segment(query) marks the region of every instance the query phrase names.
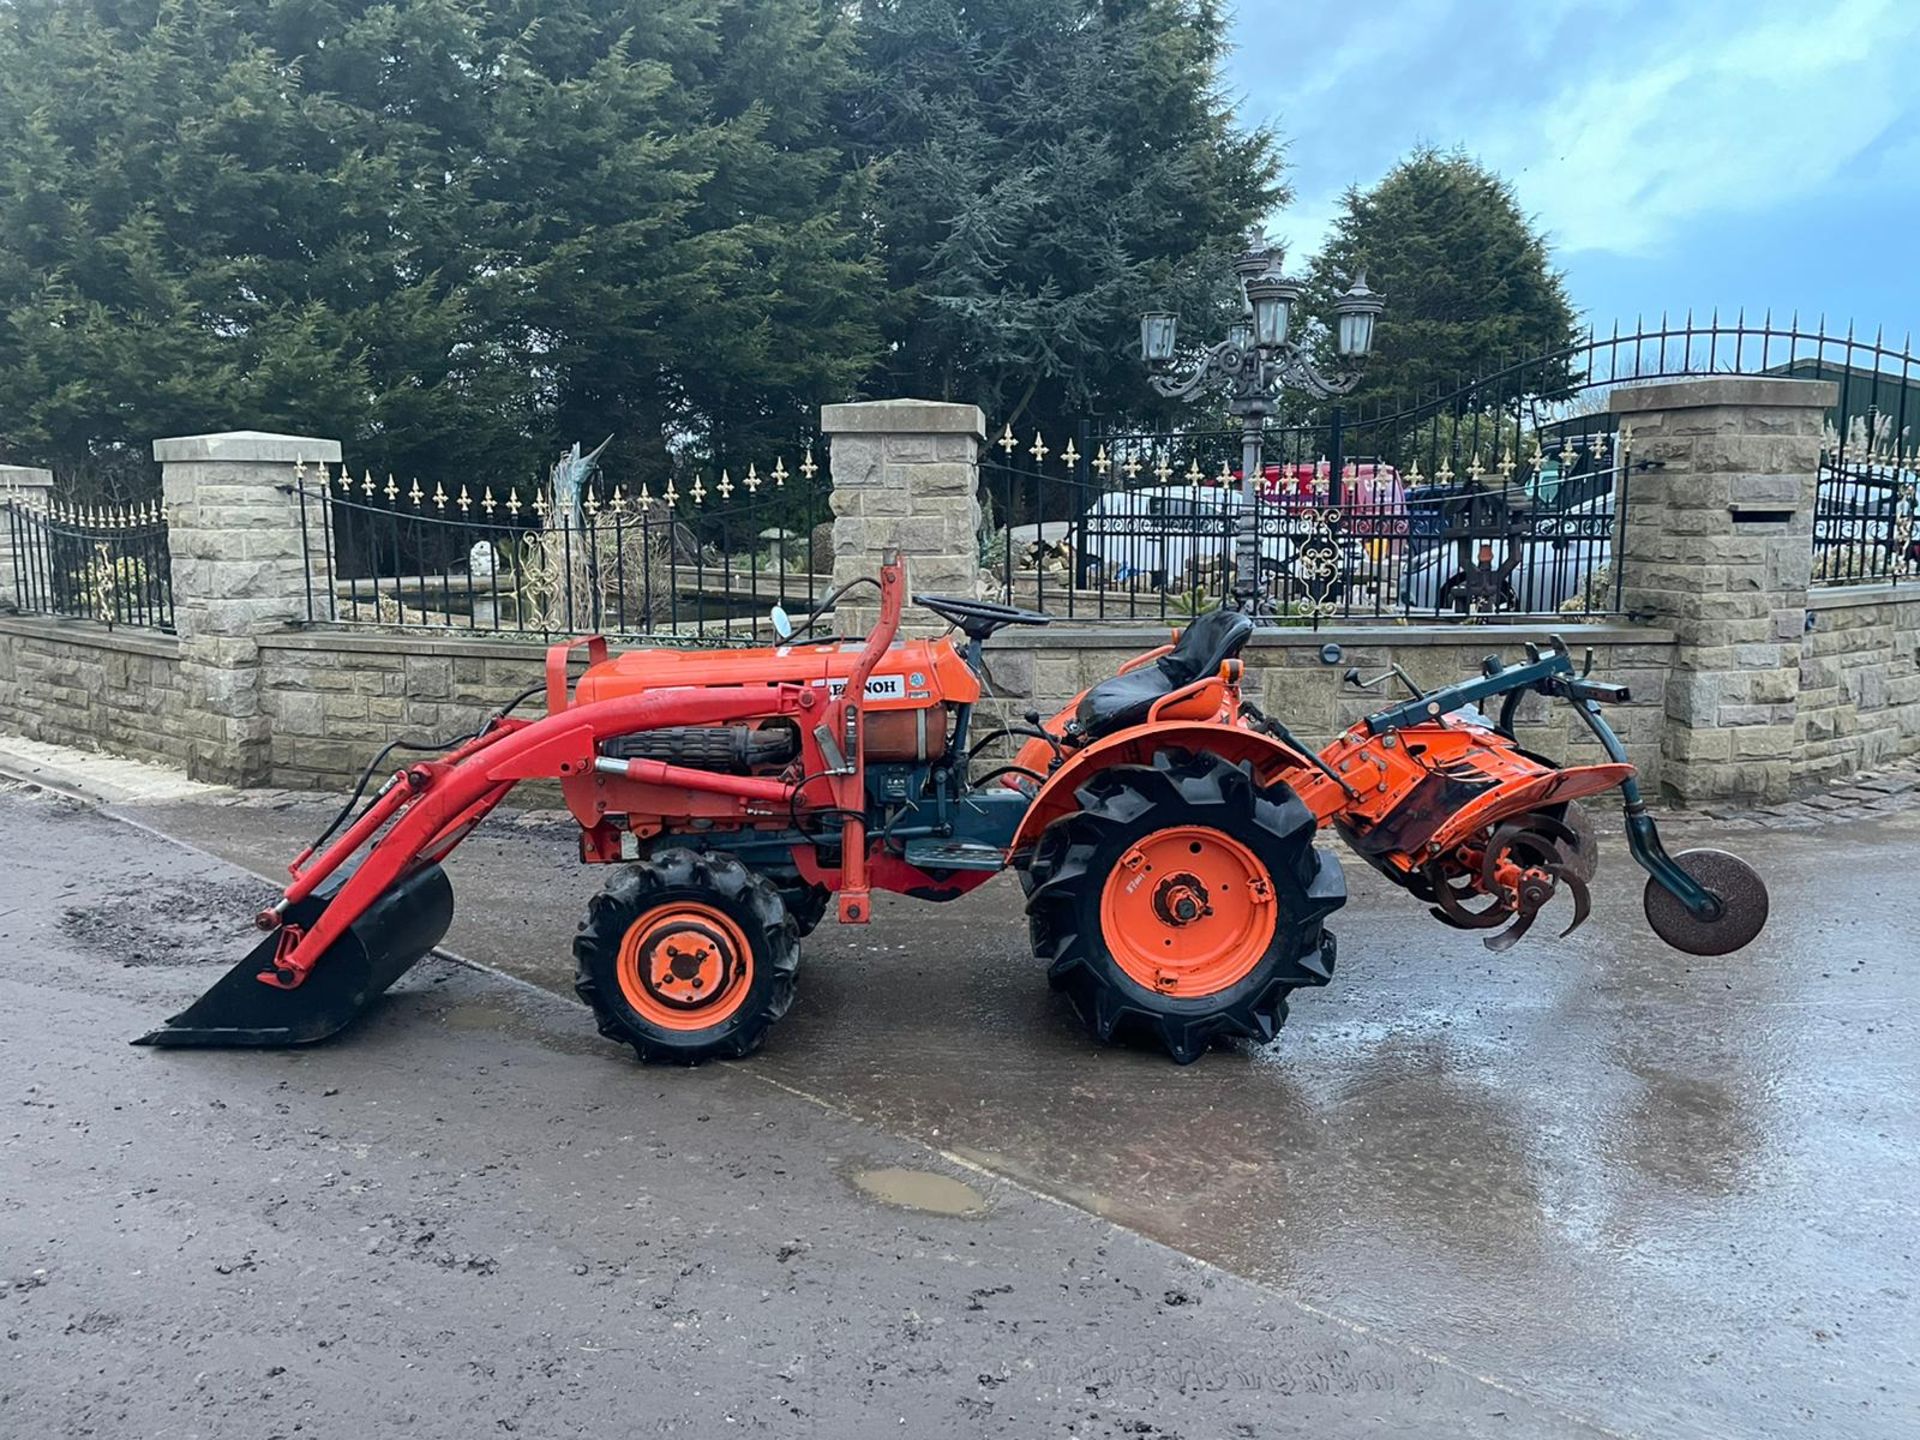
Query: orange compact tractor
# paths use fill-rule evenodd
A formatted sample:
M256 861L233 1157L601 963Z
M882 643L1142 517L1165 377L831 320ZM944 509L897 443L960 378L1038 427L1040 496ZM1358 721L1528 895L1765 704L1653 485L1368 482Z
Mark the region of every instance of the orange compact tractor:
M382 755L328 832L294 860L284 897L257 918L267 938L203 998L141 1041L159 1045L278 1045L316 1040L337 1031L445 935L453 899L441 862L521 780L557 780L580 827L581 859L611 871L575 936L576 988L607 1037L631 1044L643 1060L688 1062L750 1053L791 1004L801 941L833 909L840 924L866 924L875 889L946 902L1010 868L1023 880L1033 949L1097 1038L1140 1033L1188 1063L1221 1038L1272 1039L1294 989L1328 982L1336 954L1325 920L1346 898L1339 861L1314 841L1324 827L1450 926L1487 930L1490 949L1508 948L1562 890L1583 921L1596 852L1575 801L1618 787L1632 855L1648 872L1645 914L1662 939L1693 954L1726 954L1753 940L1767 918L1767 891L1747 864L1718 850L1666 855L1602 705L1627 698L1623 688L1588 678L1560 643L1441 690L1411 695L1368 716L1315 755L1243 696L1241 652L1255 626L1242 613L1215 611L1048 718L990 728L979 722L983 643L1005 626L1048 624L1047 615L969 598L914 597L952 628L938 639L896 639L906 593L902 565L890 561L878 581L880 623L864 640L793 633L772 649L610 651L601 638L554 646L546 662L544 717L500 713L444 755L403 765L360 807ZM1529 693L1571 704L1609 758L1562 768L1521 748L1512 722ZM587 667L570 686L570 662L583 646Z

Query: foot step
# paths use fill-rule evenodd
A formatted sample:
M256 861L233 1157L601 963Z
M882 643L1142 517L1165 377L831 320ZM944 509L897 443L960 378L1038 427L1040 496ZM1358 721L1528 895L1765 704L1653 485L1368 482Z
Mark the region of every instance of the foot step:
M922 869L933 870L1000 871L1005 865L1004 853L992 846L965 840L928 837L909 840L905 844L904 857L908 863Z

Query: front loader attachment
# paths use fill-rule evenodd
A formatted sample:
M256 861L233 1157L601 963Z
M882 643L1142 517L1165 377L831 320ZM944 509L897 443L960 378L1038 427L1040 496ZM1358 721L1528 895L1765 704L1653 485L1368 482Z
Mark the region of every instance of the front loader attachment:
M256 948L187 1009L131 1043L167 1047L274 1047L306 1044L327 1038L347 1026L444 937L453 916L453 894L442 867L430 863L399 881L371 905L326 949L303 982L291 989L272 982L285 927L266 936ZM284 921L299 933L312 927L341 887L336 885L288 908Z
M504 710L442 757L408 764L394 773L336 838L333 827L295 858L282 898L256 917L267 938L195 1003L134 1043L157 1046L274 1046L313 1043L344 1028L445 935L453 913L452 893L441 863L516 785L523 780L559 780L583 825L602 824L609 809L625 813L631 805L617 793L605 804L596 786L641 784L726 798L743 812L754 806L776 814L792 804L797 788L781 780L716 773L653 759L621 759L601 754L602 741L671 726L729 725L763 718L770 711L812 717L823 692L801 684L717 687L700 691L670 687L580 704L567 702L567 657L574 644L559 644L549 652L547 716L520 720ZM587 641L590 659L605 659L605 642ZM363 787L391 749L369 766ZM352 804L334 822L344 824Z

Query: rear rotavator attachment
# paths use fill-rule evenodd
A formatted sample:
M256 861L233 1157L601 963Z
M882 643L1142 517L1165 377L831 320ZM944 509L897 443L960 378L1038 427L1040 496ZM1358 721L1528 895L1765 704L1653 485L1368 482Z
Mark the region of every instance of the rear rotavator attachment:
M1584 923L1590 914L1589 882L1593 873L1592 849L1572 826L1545 812L1533 812L1500 823L1480 844L1464 844L1429 867L1426 876L1436 901L1432 914L1456 928L1499 930L1482 941L1490 951L1504 952L1527 933L1540 911L1564 888L1573 903L1573 917L1561 933L1563 938ZM1472 909L1466 902L1478 896L1488 897L1485 905Z

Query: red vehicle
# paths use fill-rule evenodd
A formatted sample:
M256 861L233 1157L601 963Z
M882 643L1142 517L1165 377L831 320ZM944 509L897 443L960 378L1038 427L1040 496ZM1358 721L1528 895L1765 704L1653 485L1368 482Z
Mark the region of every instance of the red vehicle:
M1666 856L1601 707L1626 693L1579 672L1563 646L1373 713L1316 755L1243 696L1241 652L1254 627L1247 615L1216 610L1045 719L976 734L983 643L1005 626L1049 624L1046 615L965 597L914 597L953 628L939 639L898 639L906 576L895 560L879 576L881 622L865 639L821 638L732 651L637 650L614 656L600 637L554 646L546 662L544 717L498 714L443 756L397 768L362 809L296 856L283 897L257 917L267 937L203 998L142 1040L155 1045L277 1045L315 1040L339 1030L446 933L454 902L441 863L520 781L556 779L579 828L580 859L611 872L573 939L578 989L603 1031L651 1061L748 1054L791 1003L801 940L832 908L841 924L867 924L875 889L942 903L1012 869L1023 880L1033 951L1099 1039L1139 1031L1187 1063L1221 1038L1272 1039L1294 989L1328 983L1336 954L1325 921L1346 899L1339 861L1315 839L1324 826L1450 925L1489 930L1492 948L1510 946L1562 890L1584 919L1594 843L1572 802L1618 787L1626 803L1629 848L1648 873L1646 914L1660 936L1693 953L1722 954L1748 944L1766 920L1766 889L1746 864L1717 850ZM1516 706L1530 692L1571 703L1608 752L1606 763L1559 767L1520 750L1511 730ZM1012 763L976 758L998 739L1023 742ZM1500 700L1491 724L1473 707Z

